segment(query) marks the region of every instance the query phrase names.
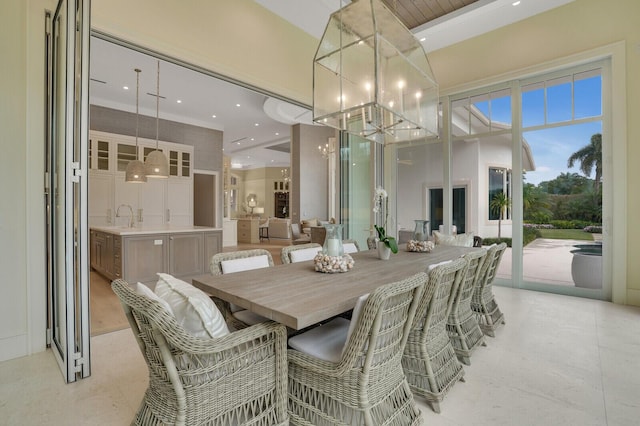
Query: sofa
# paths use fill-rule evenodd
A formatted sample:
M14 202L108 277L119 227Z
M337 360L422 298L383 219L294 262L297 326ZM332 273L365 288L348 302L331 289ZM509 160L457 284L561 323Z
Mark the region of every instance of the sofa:
M290 226L291 222L289 218L269 218L268 223L268 235L269 239L291 239L291 235Z

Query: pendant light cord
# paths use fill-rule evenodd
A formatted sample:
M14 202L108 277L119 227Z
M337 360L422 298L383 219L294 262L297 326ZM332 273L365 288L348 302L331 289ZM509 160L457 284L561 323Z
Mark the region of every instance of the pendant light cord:
M139 117L139 77L141 70L137 68L133 70L136 72L136 128L135 138L136 144L136 160L138 160L138 139Z
M158 59L157 64L157 80L156 101L156 151L158 150L159 132L159 102L160 96L159 91L160 83L159 79L160 73L160 62Z

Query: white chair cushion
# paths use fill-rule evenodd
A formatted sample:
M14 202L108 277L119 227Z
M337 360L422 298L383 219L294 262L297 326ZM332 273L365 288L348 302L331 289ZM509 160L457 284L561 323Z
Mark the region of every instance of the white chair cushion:
M359 297L353 310L349 328L347 335L347 338L345 342L345 346L354 330L357 324L357 321L366 302L369 296L369 292ZM344 352L344 347L343 350Z
M268 321L268 318L263 317L248 310L240 310L233 313L233 316L237 319L248 325L253 325Z
M358 250L355 244L351 242L347 243L344 243L343 246L343 252L346 254L358 252Z
M230 334L227 325L223 317L209 296L195 287L168 274L158 273L160 278L156 286L155 291L156 295L163 299L169 304L177 322L181 325L191 334L197 337L220 337Z
M341 355L347 339L350 323L350 321L341 317L337 317L331 321L305 332L297 335L288 339L289 346L299 351L323 360L336 363L340 361Z
M163 299L157 295L147 286L139 282L134 285L134 290L138 294L146 297L152 300L159 302L172 316L173 312L170 305Z
M428 270L429 272L431 271L437 267L443 265L445 265L452 262L451 260L446 260L448 261L443 261L438 263L432 264L428 266Z
M269 267L268 257L265 255L254 256L254 257L226 260L221 262L221 266L223 274L226 274L238 272Z
M323 249L320 247L312 247L303 249L295 250L290 253L291 262L293 263L311 260L315 257L318 252Z

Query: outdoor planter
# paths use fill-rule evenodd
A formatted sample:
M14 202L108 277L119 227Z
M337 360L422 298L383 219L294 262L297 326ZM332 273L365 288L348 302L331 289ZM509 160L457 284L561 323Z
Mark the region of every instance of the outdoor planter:
M571 251L573 258L571 267L572 277L576 287L595 289L602 289L602 246L599 244L586 245L576 245L577 249Z

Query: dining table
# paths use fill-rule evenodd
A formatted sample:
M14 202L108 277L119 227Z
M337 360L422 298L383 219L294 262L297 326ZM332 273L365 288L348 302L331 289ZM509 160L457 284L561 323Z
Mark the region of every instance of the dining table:
M193 285L211 296L236 305L296 330L300 330L322 322L353 309L360 296L371 292L381 285L396 282L420 272L426 272L430 265L457 258L471 251L482 249L469 247L437 245L431 252L409 252L402 244L397 253L391 255L389 260L380 260L376 250L362 251L350 254L354 260L354 267L347 272L339 273L328 273L316 272L313 260L239 272L223 275L206 274L192 278Z

